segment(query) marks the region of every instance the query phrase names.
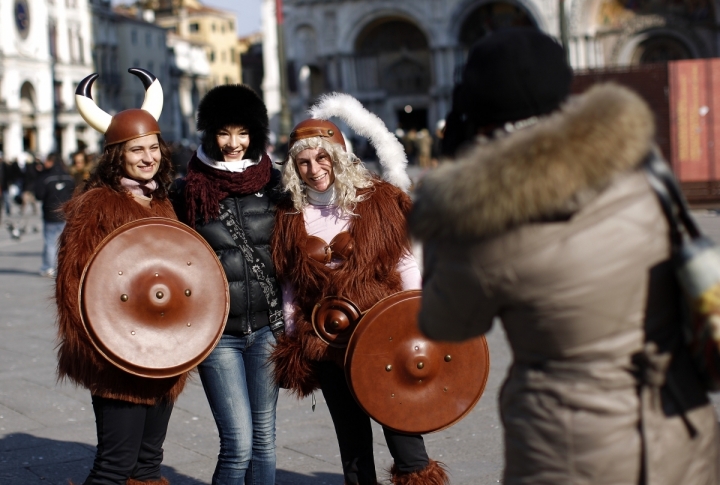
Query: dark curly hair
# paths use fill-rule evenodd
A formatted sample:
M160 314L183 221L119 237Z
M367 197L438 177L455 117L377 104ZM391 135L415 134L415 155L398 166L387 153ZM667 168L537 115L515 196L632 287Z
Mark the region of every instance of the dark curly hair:
M125 176L122 156L126 142L113 144L105 147L103 152L91 174L89 179L83 190L85 192L91 189L101 187L108 187L118 192L126 191L121 184L121 179ZM153 198L161 200L168 198L168 191L173 179L173 167L171 159L171 151L160 135L158 136L161 158L158 171L153 178L158 184L158 188L153 193Z

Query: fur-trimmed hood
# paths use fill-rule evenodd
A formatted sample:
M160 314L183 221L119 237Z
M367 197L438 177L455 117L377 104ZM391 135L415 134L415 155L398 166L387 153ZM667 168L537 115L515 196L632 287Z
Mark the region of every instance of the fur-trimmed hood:
M591 88L587 93L573 98L557 113L528 128L487 144L474 147L460 156L456 162L449 162L424 178L418 188L410 222L411 233L420 240L488 237L528 222L546 219L576 211L606 187L614 177L639 165L652 147L655 130L653 115L646 103L634 92L614 84L603 84Z

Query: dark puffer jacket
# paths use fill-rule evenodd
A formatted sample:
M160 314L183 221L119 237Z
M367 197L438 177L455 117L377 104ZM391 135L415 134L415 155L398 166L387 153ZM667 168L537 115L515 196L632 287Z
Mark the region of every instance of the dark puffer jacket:
M259 283L227 228L219 219L214 219L205 224L198 216L195 221L195 229L215 251L224 269L230 287L230 310L225 333L237 336L242 336L269 325L268 311L269 306ZM273 169L271 179L262 191L251 194L228 197L222 201L231 211L255 249L256 257L264 264L273 283L277 295L281 294L275 275L275 271L270 253L270 237L274 227L276 204L281 196L279 171ZM171 194L176 213L182 219L186 213L184 199L185 180L175 181Z

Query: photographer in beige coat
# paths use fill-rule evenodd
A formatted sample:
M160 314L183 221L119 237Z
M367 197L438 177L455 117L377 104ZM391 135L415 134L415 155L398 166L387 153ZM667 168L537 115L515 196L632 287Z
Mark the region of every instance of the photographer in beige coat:
M505 485L554 485L707 485L719 483L717 419L683 342L680 323L680 294L671 265L668 223L640 165L653 147L654 123L649 107L634 93L617 85L600 85L575 98L568 98L571 75L560 46L538 31L518 29L491 34L472 49L462 83L456 87L445 139L450 153L471 136L474 141L451 162L427 176L418 189L410 229L425 244L425 269L420 327L430 338L457 341L488 332L496 316L502 322L515 357L499 398L505 434Z

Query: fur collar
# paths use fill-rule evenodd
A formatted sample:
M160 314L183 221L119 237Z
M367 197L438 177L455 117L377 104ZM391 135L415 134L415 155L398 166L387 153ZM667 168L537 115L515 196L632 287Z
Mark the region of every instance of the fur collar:
M410 219L412 234L420 240L488 237L525 223L573 213L604 189L614 177L637 166L651 148L655 130L653 115L646 103L634 92L614 84L602 84L594 87L584 94L573 98L557 113L528 128L487 144L474 147L459 157L456 162L449 162L424 178L417 190L415 204Z

